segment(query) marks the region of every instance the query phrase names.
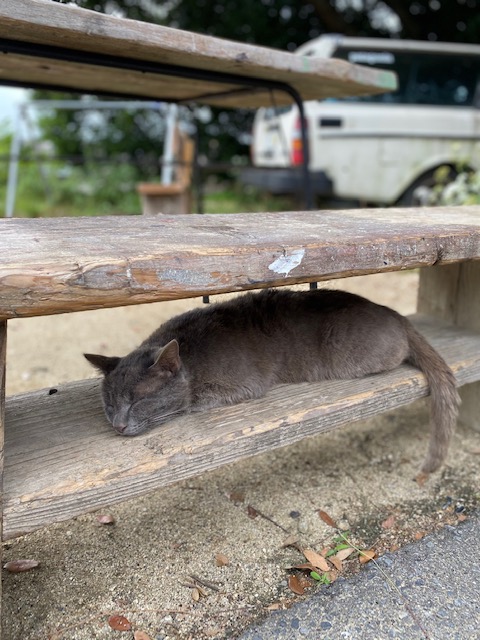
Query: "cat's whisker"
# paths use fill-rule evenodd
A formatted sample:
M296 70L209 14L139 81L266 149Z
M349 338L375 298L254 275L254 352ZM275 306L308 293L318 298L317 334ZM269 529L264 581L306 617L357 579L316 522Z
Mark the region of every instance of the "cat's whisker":
M143 420L138 424L138 428L142 429L146 426L154 426L163 423L166 419L179 414L183 413L183 410L178 410L167 413L164 413L148 417Z

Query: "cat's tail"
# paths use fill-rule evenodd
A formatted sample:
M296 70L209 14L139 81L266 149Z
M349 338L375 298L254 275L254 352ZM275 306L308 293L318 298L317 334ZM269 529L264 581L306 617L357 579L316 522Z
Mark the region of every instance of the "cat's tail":
M442 357L412 325L407 319L406 330L410 351L409 362L420 369L425 375L430 388L431 402L431 431L428 452L421 468L421 474L428 474L436 470L446 458L451 438L455 429L460 401L456 386L455 375Z

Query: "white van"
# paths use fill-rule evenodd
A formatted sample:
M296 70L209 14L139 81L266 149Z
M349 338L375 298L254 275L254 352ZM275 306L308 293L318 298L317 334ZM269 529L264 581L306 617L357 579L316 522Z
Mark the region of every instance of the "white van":
M355 201L366 204L421 204L420 193L435 182L434 174L440 166L450 167L453 176L459 166L480 169L480 45L364 38L324 35L299 47L297 55L341 58L352 62L396 71L399 79L399 91L375 96L305 102L308 131L310 162L314 194L321 197ZM258 186L275 194L302 193L303 185L299 167L303 161L298 108L294 106L282 108L272 107L258 110L254 120L252 146L252 168L243 175L243 182Z

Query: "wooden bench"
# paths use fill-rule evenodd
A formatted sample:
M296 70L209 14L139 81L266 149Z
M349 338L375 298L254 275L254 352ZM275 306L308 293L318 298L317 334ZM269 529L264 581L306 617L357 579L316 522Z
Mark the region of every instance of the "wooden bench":
M154 215L160 213L167 215L171 215L183 213L191 213L192 204L191 187L195 148L194 140L189 136L181 132L177 128L175 132L175 146L178 163L175 169L175 180L169 184L165 184L150 182L143 182L137 185L137 190L141 198L142 206L142 214L147 215Z
M480 207L431 209L403 209L228 215L187 215L144 218L17 219L0 221L0 282L3 354L8 319L174 299L387 271L422 267L419 308L423 314L414 321L446 358L461 385L480 381L480 294ZM179 418L166 426L132 439L116 435L103 417L97 380L89 380L8 398L6 404L5 482L4 487L4 540L50 523L128 498L239 459L313 435L361 417L374 415L427 394L424 377L415 369L406 365L393 372L356 381L307 384L272 391L267 397L244 406L217 409L200 416ZM478 422L478 383L464 403L463 419Z

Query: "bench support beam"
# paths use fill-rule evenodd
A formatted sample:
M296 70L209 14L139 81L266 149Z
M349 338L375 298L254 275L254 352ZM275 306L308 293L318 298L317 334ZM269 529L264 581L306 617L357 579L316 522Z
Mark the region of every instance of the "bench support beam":
M460 328L480 331L480 262L475 261L425 268L420 270L420 279L418 299L418 311L423 314L432 315L442 319L451 324ZM480 381L463 386L460 390L462 401L460 416L461 422L480 431Z

